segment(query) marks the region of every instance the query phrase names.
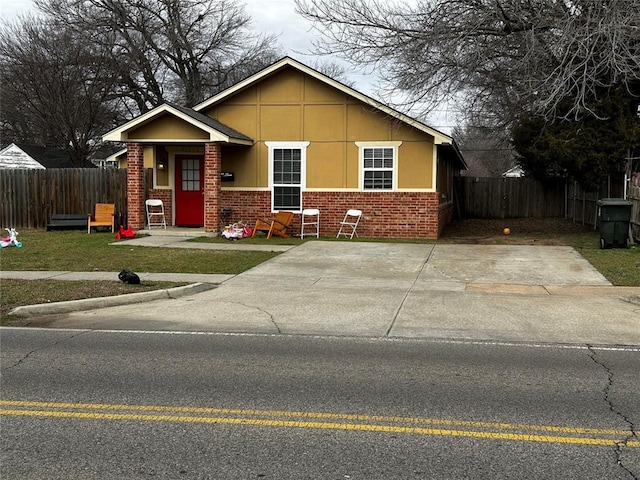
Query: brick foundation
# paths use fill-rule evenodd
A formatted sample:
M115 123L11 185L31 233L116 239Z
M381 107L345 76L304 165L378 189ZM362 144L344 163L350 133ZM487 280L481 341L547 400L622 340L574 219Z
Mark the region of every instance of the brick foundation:
M442 232L447 225L453 220L454 212L454 206L452 202L448 203L439 205L438 238L442 233Z
M406 192L385 193L377 192L303 192L303 208L320 208L320 234L326 236L335 236L346 211L351 208L363 210L363 217L358 228L358 236L373 238L423 238L436 239L453 216L453 204L439 205L439 193ZM231 209L230 222L244 221L252 227L257 218L271 218L271 195L269 191L221 190L220 209ZM301 217L298 213L294 218L292 234L299 234Z

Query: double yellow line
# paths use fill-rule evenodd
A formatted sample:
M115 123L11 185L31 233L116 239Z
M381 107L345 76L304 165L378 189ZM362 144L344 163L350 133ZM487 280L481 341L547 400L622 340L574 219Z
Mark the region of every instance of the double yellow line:
M470 438L587 445L611 446L623 444L627 447L639 448L640 440L629 438L631 432L623 430L517 424L490 422L461 421L413 417L356 415L352 414L217 408L169 406L47 402L0 400L0 415L105 420L222 424L290 428L325 429Z

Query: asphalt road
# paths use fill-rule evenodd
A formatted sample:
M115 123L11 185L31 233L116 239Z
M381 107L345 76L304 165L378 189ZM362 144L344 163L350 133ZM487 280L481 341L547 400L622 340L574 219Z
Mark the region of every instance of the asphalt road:
M640 479L640 375L639 349L605 349L574 346L254 335L230 335L165 332L147 333L29 329L2 329L2 368L0 478L15 479L207 478L218 479L402 479L519 478Z

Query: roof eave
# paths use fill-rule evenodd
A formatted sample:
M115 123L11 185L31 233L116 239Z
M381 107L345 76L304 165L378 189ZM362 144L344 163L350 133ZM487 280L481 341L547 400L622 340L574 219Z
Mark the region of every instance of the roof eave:
M188 115L176 108L168 104L163 104L138 117L133 119L121 126L108 132L102 137L103 141L124 142L130 141L128 137L129 132L151 121L160 115L167 112L172 114L186 122L204 131L209 135L209 139L205 141L240 144L245 145L253 145L253 139L234 138L224 134L215 129ZM183 142L186 140L177 140ZM153 141L153 138L148 141Z
M438 145L442 148L450 149L462 170L469 170L468 166L456 142L452 140L451 142L444 142Z

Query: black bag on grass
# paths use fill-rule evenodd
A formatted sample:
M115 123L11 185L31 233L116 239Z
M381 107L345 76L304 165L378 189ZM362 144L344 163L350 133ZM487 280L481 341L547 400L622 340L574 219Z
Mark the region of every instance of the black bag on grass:
M130 270L128 269L124 269L118 274L118 278L124 283L133 284L140 284L140 280L139 276Z

